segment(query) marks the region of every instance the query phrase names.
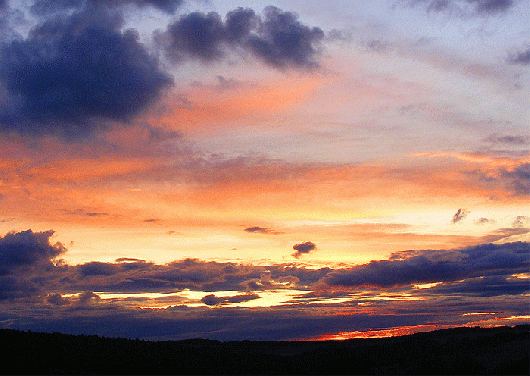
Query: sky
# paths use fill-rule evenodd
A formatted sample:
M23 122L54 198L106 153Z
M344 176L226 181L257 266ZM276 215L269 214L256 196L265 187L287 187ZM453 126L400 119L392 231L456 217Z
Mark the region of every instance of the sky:
M529 323L530 266L530 3L525 0L224 1L210 0L28 1L2 0L0 10L0 328L163 340L202 338L221 340L308 340L387 336L459 326L490 326Z

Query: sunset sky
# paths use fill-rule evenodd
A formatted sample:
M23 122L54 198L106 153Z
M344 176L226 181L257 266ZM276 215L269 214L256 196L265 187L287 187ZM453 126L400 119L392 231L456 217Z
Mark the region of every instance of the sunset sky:
M530 322L530 3L526 0L329 0L237 1L199 0L40 0L28 1L2 0L0 12L0 327L151 339L208 338L222 340L336 339L408 333L462 325L511 325Z

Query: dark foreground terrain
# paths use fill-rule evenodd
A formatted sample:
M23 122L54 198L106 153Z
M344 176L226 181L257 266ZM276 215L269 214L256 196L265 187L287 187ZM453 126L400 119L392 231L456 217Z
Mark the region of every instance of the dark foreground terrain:
M461 328L440 330L428 333L419 333L407 336L381 339L359 339L343 341L289 342L250 341L224 342L197 339L193 340L156 342L94 336L28 332L0 329L0 342L3 346L2 374L521 374L528 375L530 358L530 324L521 326L484 329L478 328Z

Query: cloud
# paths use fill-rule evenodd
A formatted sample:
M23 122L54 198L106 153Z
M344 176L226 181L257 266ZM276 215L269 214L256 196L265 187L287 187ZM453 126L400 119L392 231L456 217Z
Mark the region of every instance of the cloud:
M463 208L461 208L453 215L452 222L452 223L456 223L459 222L465 218L469 213L470 212Z
M157 60L149 54L139 41L138 33L133 30L120 31L122 21L119 15L109 12L99 11L55 18L38 25L31 31L26 39L9 41L1 46L0 59L0 79L5 85L7 95L3 100L0 116L1 130L5 132L13 131L32 134L51 134L73 138L88 134L102 125L100 119L127 122L159 97L162 91L172 85L172 78L161 70Z
M528 46L524 49L510 54L507 59L507 62L511 64L526 65L530 65L530 46Z
M292 254L293 257L298 258L304 254L308 253L314 250L316 250L316 245L313 243L309 241L293 245L293 248L296 252Z
M380 52L378 53L387 51L390 47L390 43L387 42L383 40L373 39L363 43L367 51Z
M486 218L484 217L482 217L474 221L475 224L481 225L489 223L495 223L495 220Z
M315 59L318 53L316 45L324 39L324 32L319 28L306 26L299 22L296 14L270 6L265 9L265 15L263 19L257 15L252 9L241 8L228 12L224 22L218 13L212 12L207 14L196 12L181 16L178 20L168 26L165 33L158 34L157 38L164 45L169 56L174 60L179 61L187 57L195 58L207 63L222 59L227 48L238 48L249 52L269 65L278 68L294 67L303 68L316 68L318 64Z
M530 233L530 228L520 227L509 227L507 228L500 228L487 235L482 236L481 239L485 242L495 242L503 240L503 242L512 237L516 237Z
M191 259L176 261L161 265L133 258L121 258L111 262L93 261L76 265L68 265L57 258L67 250L60 243L52 244L48 241L53 232L34 233L29 230L21 233L8 233L4 238L0 238L0 299L35 296L37 293L47 295L61 293L68 291L137 292L162 292L188 289L194 291L241 291L281 289L294 287L303 288L316 283L329 272L329 267L316 270L294 267L290 264L284 265L258 266L233 263L207 262Z
M344 42L348 42L348 43L353 41L353 30L346 30L332 29L326 33L325 40L333 42L337 41Z
M220 49L220 45L224 40L224 26L219 15L215 13L204 14L199 12L195 12L180 17L178 21L168 26L167 31L171 39L171 50L172 56L178 60L182 59L181 55L186 55L207 62L220 59L223 55Z
M78 305L85 306L90 305L95 301L99 301L100 299L99 295L96 294L90 291L87 291L80 294L78 300Z
M325 277L325 281L331 285L359 286L366 285L372 285L386 287L419 283L430 283L444 281L456 281L464 278L477 277L485 275L509 275L519 272L526 272L530 264L530 243L522 242L500 244L488 244L456 250L435 250L409 251L394 253L388 260L374 261L345 270L336 271Z
M244 229L244 231L251 233L257 233L271 235L278 235L283 233L273 230L269 228L261 227L255 226L257 227L249 227Z
M102 217L110 215L108 214L110 213L102 212L88 212L87 211L86 216L93 217Z
M526 196L530 195L530 164L523 159L520 161L501 158L488 160L485 158L484 167L468 170L465 174L473 178L481 186L492 191L493 198L498 194L504 195L506 192L511 196Z
M530 225L530 217L528 216L517 216L512 225L513 228L524 228L529 225Z
M71 210L65 210L66 213L72 215L80 216L93 217L104 217L109 216L109 213L105 212L100 212L90 211L88 212L81 208L77 208L79 209Z
M428 12L441 12L457 16L490 16L503 14L509 11L515 4L515 0L407 0L406 3L410 6L424 6Z
M217 305L221 305L235 303L239 303L257 299L261 297L256 294L247 294L239 295L228 297L218 297L213 294L210 294L205 296L200 300L205 304L210 306Z
M53 293L46 296L46 300L45 301L50 304L56 306L62 306L67 305L70 303L68 298L63 297L61 294L55 293Z
M171 14L175 13L177 9L183 2L183 0L114 0L110 1L88 0L35 0L34 4L30 8L33 13L39 15L49 15L57 12L82 9L91 8L89 9L105 8L109 9L129 5L134 5L141 8L150 6L156 8L161 11Z
M526 145L530 143L530 137L526 136L515 136L511 135L503 136L492 135L488 137L483 141L496 144L515 145L513 146L522 145Z
M314 60L317 51L314 45L319 42L324 38L324 32L319 28L315 27L311 28L300 23L297 19L297 15L293 13L283 11L275 7L267 7L265 10L265 18L260 27L258 35L251 35L248 42L249 47L255 55L262 59L268 64L280 68L293 65L294 66L305 67L309 68L319 66Z
M42 282L38 279L43 278L51 271L56 268L53 261L67 250L61 243L50 244L50 238L54 233L52 230L43 232L35 232L28 230L20 232L11 232L0 238L0 300L16 298L22 298L36 294L42 289Z
M464 294L479 297L489 297L505 295L517 295L526 293L530 293L530 286L527 279L508 278L505 276L485 276L487 277L475 278L471 278L461 281L441 284L432 288L430 293L437 294L451 295L456 294Z
M52 260L59 256L67 250L61 243L50 244L50 238L54 232L53 230L42 232L34 232L30 230L19 232L9 232L4 237L0 237L0 274L5 274L18 267L38 265L45 266L53 266Z
M79 265L78 269L81 275L85 276L102 275L113 275L121 270L120 264L116 264L100 262L93 261Z
M394 253L385 263L375 261L363 267L373 270L368 274L360 265L347 269L307 269L290 265L259 266L225 262L207 262L191 259L160 265L132 258L122 258L110 263L94 262L62 268L52 267L47 273L41 268L28 279L20 272L0 278L0 293L5 309L0 312L0 324L37 331L53 331L163 340L167 339L206 338L225 340L252 339L271 340L309 338L324 334L430 323L442 323L446 325L460 325L469 321L462 314L468 312L502 312L505 316L527 313L527 302L519 295L528 292L528 280L516 276L527 272L530 261L530 243L510 243L501 245L489 244L457 250L425 250ZM184 307L179 299L178 305L160 309L137 309L143 298L110 299L92 291L144 292L148 291L175 292L185 288L202 292L202 305ZM295 296L285 305L251 309L234 308L230 305L260 298L257 293L242 293L242 288L251 286L263 290L286 288L283 281L294 281L309 293ZM31 306L17 302L11 305L5 298L22 297L32 295ZM348 286L376 285L385 289L365 287L360 292L333 282L339 281ZM444 282L431 288L417 289L413 284L435 282ZM219 296L221 291L234 291L232 296ZM352 283L364 274L363 282ZM384 267L374 268L374 263L379 263ZM164 300L173 305L176 300ZM365 276L372 276L368 284ZM94 320L101 324L94 326Z
M517 196L526 196L530 195L530 163L524 163L511 170L502 170L501 175L503 181L507 183Z
M515 4L513 0L466 0L470 3L475 5L477 13L482 14L489 14L504 13Z
M16 29L17 26L26 26L28 22L25 15L23 11L10 7L8 1L0 1L0 41L6 41L15 39L20 38L20 34Z
M161 222L161 220L157 218L149 218L144 220L141 222L148 223L157 223Z
M64 270L59 270L41 281L43 288L48 289L49 293L57 292L58 286L63 289L76 291L129 292L150 292L188 289L194 291L240 291L282 289L295 286L302 288L315 284L330 271L329 267L316 270L293 267L289 265L256 266L233 263L207 262L191 259L176 261L164 265L160 265L136 259L122 258L112 262L99 262L95 261L68 267Z

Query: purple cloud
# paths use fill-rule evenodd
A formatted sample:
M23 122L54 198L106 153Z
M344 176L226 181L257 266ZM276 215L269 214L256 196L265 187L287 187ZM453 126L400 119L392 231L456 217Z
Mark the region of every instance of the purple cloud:
M466 248L459 250L430 250L398 252L392 255L389 260L379 260L347 269L334 271L323 279L330 285L358 286L369 285L387 287L420 283L430 283L444 281L454 281L466 278L478 277L486 275L508 275L527 271L530 264L530 243L521 242L497 245L489 244Z
M292 254L293 257L298 258L304 254L306 254L314 250L316 250L316 245L313 243L309 241L293 245L293 248L296 252Z

